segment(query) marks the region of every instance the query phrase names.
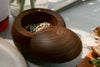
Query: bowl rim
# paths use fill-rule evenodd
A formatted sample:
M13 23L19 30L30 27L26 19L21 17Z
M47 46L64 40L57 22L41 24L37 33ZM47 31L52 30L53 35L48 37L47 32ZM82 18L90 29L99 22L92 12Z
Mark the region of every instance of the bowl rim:
M38 8L33 8L35 9L30 9L22 12L15 18L13 26L15 26L16 30L22 34L28 37L31 37L35 34L31 32L30 32L23 28L23 26L21 24L22 18L27 15L35 12L40 12L40 11L51 15L55 17L57 21L58 24L56 25L63 26L65 25L65 22L63 18L61 17L63 16L59 16L61 15L56 12L48 9Z

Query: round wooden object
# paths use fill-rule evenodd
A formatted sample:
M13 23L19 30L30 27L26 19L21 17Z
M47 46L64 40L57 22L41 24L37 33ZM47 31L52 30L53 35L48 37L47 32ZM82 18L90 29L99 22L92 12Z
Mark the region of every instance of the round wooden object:
M40 22L47 22L52 24L52 26L65 26L65 23L63 19L59 14L55 12L50 10L37 8L38 9L32 9L25 11L21 13L16 17L12 26L12 37L14 42L17 47L21 52L24 56L31 57L32 59L33 56L32 51L30 45L30 40L31 40L35 33L30 32L25 29L26 26L32 24L36 24Z
M35 34L34 35L30 42L31 42L32 53L36 56L44 60L51 62L61 63L62 62L67 62L77 57L80 53L82 49L82 45L81 41L77 35L73 32L70 30L63 27L56 26L51 28L46 28L41 30Z

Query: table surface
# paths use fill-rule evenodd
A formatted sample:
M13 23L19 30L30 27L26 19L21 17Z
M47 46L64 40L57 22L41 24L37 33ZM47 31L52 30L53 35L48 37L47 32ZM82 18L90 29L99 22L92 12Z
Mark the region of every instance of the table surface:
M94 28L97 28L95 27L100 26L100 19L99 21L100 17L100 0L89 0L91 1L87 1L83 3L78 4L75 6L68 9L65 9L59 12L58 12L64 19L66 23L67 28L68 28L75 32L81 39L83 44L83 48L81 53L78 57L71 61L70 62L62 63L56 64L58 63L43 63L38 61L40 65L32 64L29 62L28 61L29 67L74 67L88 54L91 49L87 46L86 45L88 44L89 45L93 44L90 42L90 39L87 43L86 41L85 38L91 34L92 33L93 33ZM9 23L9 24L6 30L2 33L0 33L0 37L1 37L7 40L13 44L14 44L12 40L11 33L11 27L14 19L10 14ZM50 9L54 6L63 1L66 1L64 0L49 0L49 9Z

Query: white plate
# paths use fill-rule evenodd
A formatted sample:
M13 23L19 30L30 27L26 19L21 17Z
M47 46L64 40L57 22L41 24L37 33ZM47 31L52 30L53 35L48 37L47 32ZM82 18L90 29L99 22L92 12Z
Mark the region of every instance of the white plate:
M27 67L26 61L25 60L21 54L16 48L17 47L15 47L11 44L5 40L1 38L0 39L0 67Z
M82 30L74 29L70 29L72 30L80 37L82 42L84 46L98 46L98 44L96 42L95 38L98 38L94 35L91 34L93 33L89 33Z

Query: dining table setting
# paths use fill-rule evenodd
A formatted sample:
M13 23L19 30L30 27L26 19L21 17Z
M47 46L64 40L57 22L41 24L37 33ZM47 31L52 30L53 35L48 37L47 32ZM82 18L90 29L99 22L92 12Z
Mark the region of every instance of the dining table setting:
M100 67L97 65L100 65L100 56L99 51L100 53L100 0L30 0L30 3L29 0L9 0L9 5L8 10L9 8L9 16L8 25L6 29L2 32L0 34L0 67ZM32 5L28 6L26 6L30 4ZM39 1L41 2L37 2L38 1ZM97 64L96 62L97 59ZM7 65L4 64L6 63ZM95 59L95 63L94 61Z

